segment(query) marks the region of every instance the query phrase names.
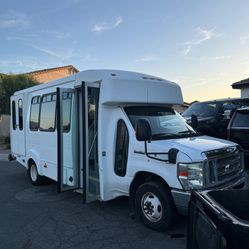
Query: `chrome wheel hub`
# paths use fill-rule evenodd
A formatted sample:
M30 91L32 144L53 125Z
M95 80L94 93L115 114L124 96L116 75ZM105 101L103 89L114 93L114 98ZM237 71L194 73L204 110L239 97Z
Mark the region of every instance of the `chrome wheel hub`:
M141 200L141 205L142 211L146 218L152 222L158 222L162 217L162 206L160 201L158 197L154 194L150 192L145 194L144 194Z
M30 170L30 176L33 182L34 180L34 183L37 179L37 175L38 175L36 166L33 164L32 163Z

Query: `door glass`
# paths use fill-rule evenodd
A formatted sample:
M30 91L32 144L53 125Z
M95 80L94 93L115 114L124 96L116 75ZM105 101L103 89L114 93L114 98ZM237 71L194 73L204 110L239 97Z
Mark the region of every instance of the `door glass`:
M19 99L18 102L18 113L19 127L20 130L23 130L23 103L22 99Z
M70 189L74 189L78 187L78 170L77 157L78 153L77 144L77 128L76 115L77 111L75 110L76 106L75 101L75 95L72 90L60 89L60 101L59 99L60 106L59 111L60 109L58 125L58 130L59 142L58 146L59 150L59 164L60 169L58 173L59 173L59 183L60 191L68 190Z
M92 87L88 87L87 89L88 109L88 123L87 127L88 131L88 185L87 198L87 202L91 201L96 200L99 198L99 188L100 190L99 181L99 174L98 151L98 115L99 93L99 88Z
M12 102L12 127L14 131L16 128L16 107L14 99Z

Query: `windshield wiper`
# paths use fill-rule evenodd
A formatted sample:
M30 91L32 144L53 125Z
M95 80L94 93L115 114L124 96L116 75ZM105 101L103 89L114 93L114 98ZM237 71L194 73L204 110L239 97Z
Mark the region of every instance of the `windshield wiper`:
M194 134L196 133L190 130L185 130L187 131L181 131L177 133L179 134Z
M165 137L170 136L178 136L178 134L174 133L155 133L157 134L153 134L152 137L156 138L157 137L162 137L167 136Z
M158 137L165 136L167 134L165 133L155 133L157 134L152 134L153 138L154 136Z

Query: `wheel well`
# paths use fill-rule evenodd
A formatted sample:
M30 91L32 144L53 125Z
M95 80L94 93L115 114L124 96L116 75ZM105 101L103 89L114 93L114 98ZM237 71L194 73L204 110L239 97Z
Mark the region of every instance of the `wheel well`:
M31 158L30 158L27 163L28 169L30 167L32 163L35 163L36 164L34 160Z
M133 210L133 206L134 204L136 191L140 185L146 182L151 181L157 181L162 183L165 187L165 188L169 188L168 184L166 182L163 178L158 175L154 174L155 173L141 171L136 174L131 184L130 183L129 194L130 206Z
M138 172L132 182L130 186L130 193L134 191L135 193L137 189L141 184L142 184L149 181L158 181L162 183L164 186L169 188L169 187L165 180L161 177L160 176L153 173L147 172Z

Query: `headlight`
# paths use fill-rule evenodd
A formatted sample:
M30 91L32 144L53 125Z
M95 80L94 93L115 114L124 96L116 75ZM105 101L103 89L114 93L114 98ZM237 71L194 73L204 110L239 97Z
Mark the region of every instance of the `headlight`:
M191 163L178 163L178 178L182 185L185 190L198 189L200 189L204 187L204 163L202 162L195 162Z

